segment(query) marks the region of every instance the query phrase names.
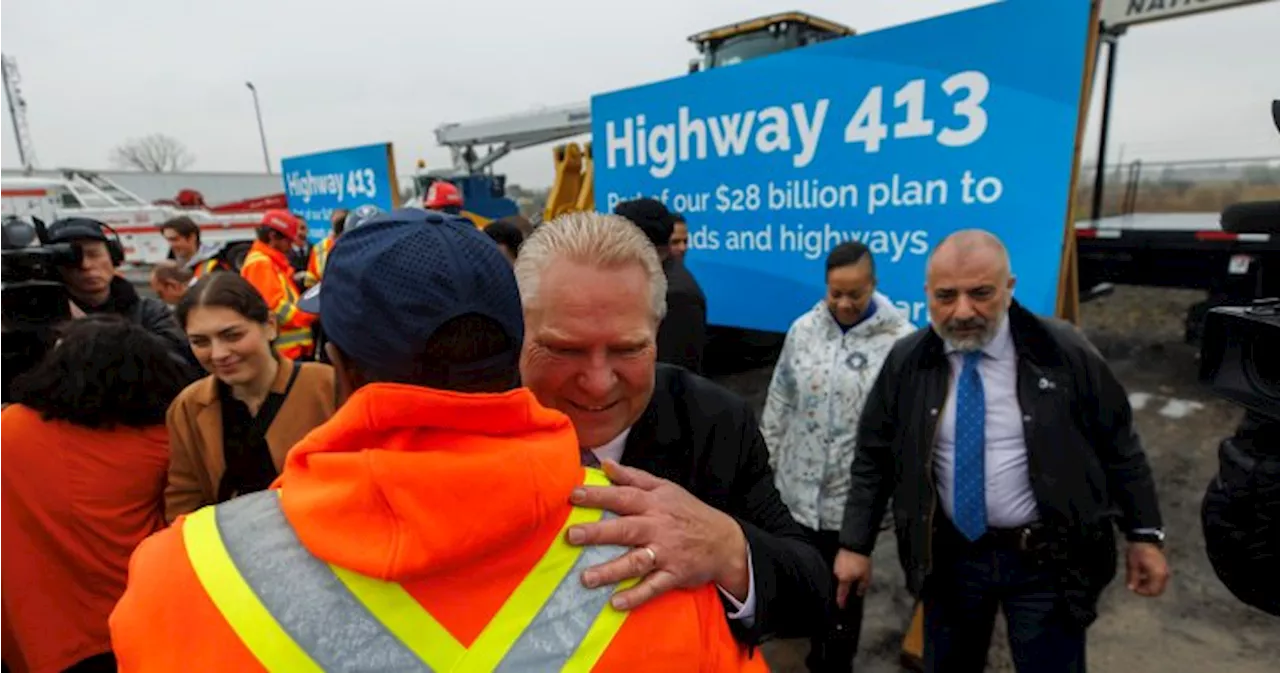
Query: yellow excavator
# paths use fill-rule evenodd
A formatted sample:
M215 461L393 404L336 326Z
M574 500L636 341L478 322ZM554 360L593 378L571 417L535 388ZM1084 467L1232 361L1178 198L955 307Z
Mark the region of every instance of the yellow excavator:
M719 27L690 36L687 40L694 44L701 56L689 61L689 73L732 65L747 60L854 34L853 28L801 12L785 12L756 18ZM543 215L545 221L565 213L594 209L593 164L591 144L589 140L581 145L575 142L558 145L552 149L556 177L549 193Z

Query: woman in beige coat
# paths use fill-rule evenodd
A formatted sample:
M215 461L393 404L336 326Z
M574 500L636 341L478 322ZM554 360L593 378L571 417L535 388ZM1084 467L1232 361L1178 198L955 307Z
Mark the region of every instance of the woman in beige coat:
M187 333L193 353L210 375L188 386L171 405L167 417L172 452L165 498L167 520L234 497L267 488L279 473L288 450L314 428L326 421L334 411L334 373L327 364L294 362L277 354L271 343L277 333L276 320L255 288L235 273L214 273L201 278L186 294L176 309L176 317Z

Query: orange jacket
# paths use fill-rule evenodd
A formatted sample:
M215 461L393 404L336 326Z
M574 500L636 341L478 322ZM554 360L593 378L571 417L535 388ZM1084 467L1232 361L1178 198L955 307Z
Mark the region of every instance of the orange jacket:
M328 257L333 247L335 240L332 236L327 236L313 246L310 252L304 285L311 287L322 280Z
M299 290L293 279L293 269L285 254L259 241L255 241L247 255L240 274L255 287L265 300L271 313L276 317L279 331L275 346L281 356L295 360L310 357L313 347L312 336L310 328L317 316L298 310Z
M371 384L359 390L331 419L294 446L272 490L188 515L142 544L131 562L129 587L111 617L112 638L121 671L257 671L265 669L214 603L188 557L192 532L217 511L221 527L234 506L269 498L304 549L309 563L316 559L371 582L399 583L412 611L429 613L456 648L470 648L527 577L548 577L529 573L551 549L565 549L562 528L569 516L594 511L573 509L567 502L571 490L584 481L575 432L566 416L540 406L526 388L496 395L463 395L395 384ZM697 590L672 591L629 613L589 670L598 671L766 671L764 659L733 641L718 591L709 585ZM316 628L320 641L332 641L330 613L299 607L307 628ZM430 643L427 629L401 629L407 645ZM344 656L360 657L366 646L340 639ZM297 601L309 601L314 594L307 583L298 589ZM267 559L292 578L305 564L292 563L282 568ZM533 582L549 589L560 586L559 576ZM565 575L565 586L581 587L573 573ZM226 596L218 581L208 580L214 594ZM432 646L423 657L438 656L443 648Z
M125 589L129 557L144 538L165 526L162 497L169 457L168 438L164 425L142 428L88 428L60 420L44 420L36 410L14 403L0 413L3 424L3 485L0 490L3 543L3 661L16 673L57 673L79 661L110 650L108 616Z

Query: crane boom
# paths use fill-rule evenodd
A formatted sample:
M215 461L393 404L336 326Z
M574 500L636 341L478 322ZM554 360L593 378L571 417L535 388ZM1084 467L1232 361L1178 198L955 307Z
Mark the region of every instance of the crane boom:
M30 173L36 166L35 150L26 115L26 103L20 88L20 80L16 60L7 55L2 55L0 59L2 66L4 87L18 148L20 160L25 170Z
M513 151L583 134L590 132L591 115L589 103L580 103L464 123L445 124L435 130L437 142L451 150L455 169L469 174L481 171L499 159ZM479 145L498 145L482 157L476 156L474 148Z

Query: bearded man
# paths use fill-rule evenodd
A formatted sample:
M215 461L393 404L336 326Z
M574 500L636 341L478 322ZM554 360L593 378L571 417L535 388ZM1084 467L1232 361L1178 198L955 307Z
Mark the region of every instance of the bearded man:
M997 607L1005 614L1013 658L1019 673L1084 672L1085 631L1096 616L1097 596L1116 574L1115 527L1127 537L1127 587L1139 596L1161 595L1168 579L1161 519L1151 471L1135 429L1126 392L1095 348L1070 324L1032 314L1011 298L1015 281L1004 245L990 232L965 229L942 240L927 262L926 287L931 327L899 340L887 357L861 417L835 572L841 604L852 590L862 594L871 580L871 550L891 496L899 555L911 591L925 602L925 670L964 673L984 670Z

